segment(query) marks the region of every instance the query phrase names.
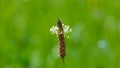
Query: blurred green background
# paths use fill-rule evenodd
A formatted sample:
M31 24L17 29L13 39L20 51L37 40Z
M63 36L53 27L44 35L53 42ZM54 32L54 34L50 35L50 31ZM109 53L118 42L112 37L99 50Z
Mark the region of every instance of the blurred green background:
M56 24L56 20L61 17L62 22L67 25L71 27L72 31L70 34L69 32L70 38L66 38L66 48L67 54L65 58L65 68L120 68L120 15L120 0L0 0L0 68L63 68L61 67L62 65L61 60L58 56L57 51L57 39L56 35L52 35L50 31L49 31L52 26Z

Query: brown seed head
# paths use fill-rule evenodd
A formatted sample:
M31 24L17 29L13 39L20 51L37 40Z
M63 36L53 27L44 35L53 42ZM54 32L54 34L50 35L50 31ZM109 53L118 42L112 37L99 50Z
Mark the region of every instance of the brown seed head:
M64 58L66 54L65 47L65 43L64 32L61 21L60 20L59 18L57 21L58 32L57 30L58 42L58 52L60 56L60 57L64 59Z

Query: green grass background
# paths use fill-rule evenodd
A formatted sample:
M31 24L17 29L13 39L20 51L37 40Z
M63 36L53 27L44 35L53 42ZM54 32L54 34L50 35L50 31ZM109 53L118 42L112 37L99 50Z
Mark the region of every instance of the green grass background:
M61 17L62 22L67 25L71 27L72 31L70 34L69 32L70 38L66 38L66 48L67 54L65 60L65 68L120 68L120 0L0 0L0 68L61 68L62 64L60 58L58 57L57 50L57 39L56 35L52 35L50 31L49 30L52 26L56 24L56 20Z

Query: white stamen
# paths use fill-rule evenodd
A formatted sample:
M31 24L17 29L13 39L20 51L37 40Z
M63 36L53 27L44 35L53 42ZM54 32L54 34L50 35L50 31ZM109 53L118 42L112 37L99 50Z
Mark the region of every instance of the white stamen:
M64 33L68 33L72 31L72 29L70 29L70 27L66 25L62 24L64 32ZM54 34L56 33L57 35L58 27L57 26L53 26L50 28L50 33L51 31L53 35ZM62 31L61 34L63 33Z

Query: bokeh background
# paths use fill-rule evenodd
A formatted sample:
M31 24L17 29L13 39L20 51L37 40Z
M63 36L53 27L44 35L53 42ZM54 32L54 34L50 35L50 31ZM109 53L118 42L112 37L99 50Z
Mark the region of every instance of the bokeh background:
M71 26L72 32L68 34L70 35L66 35L66 46L67 54L65 60L65 68L120 68L120 0L0 0L0 68L62 68L62 63L57 53L57 39L56 35L51 34L51 32L49 31L52 26L56 24L56 20L61 17L62 22L67 25ZM68 39L67 36L71 36Z

